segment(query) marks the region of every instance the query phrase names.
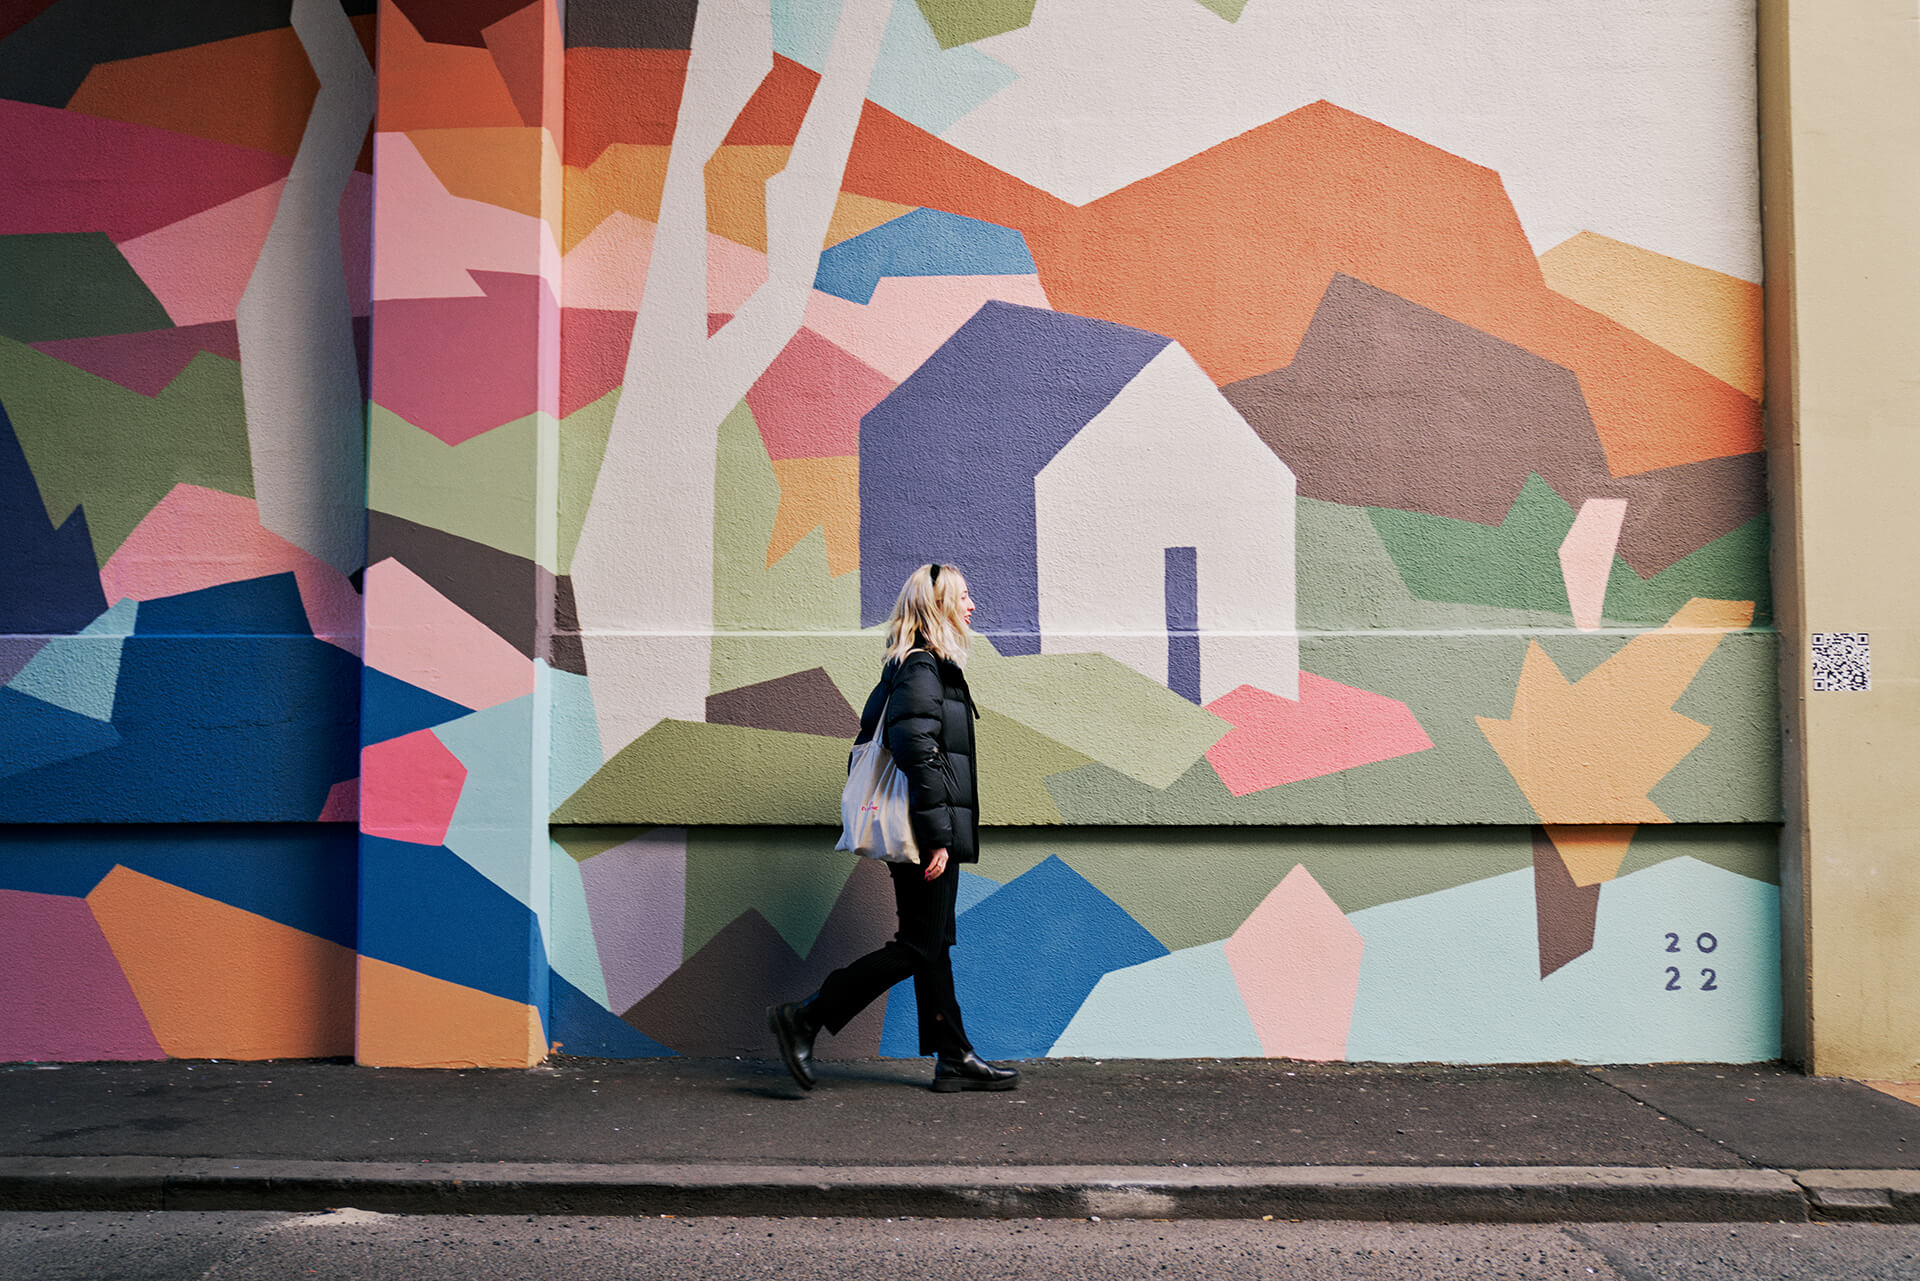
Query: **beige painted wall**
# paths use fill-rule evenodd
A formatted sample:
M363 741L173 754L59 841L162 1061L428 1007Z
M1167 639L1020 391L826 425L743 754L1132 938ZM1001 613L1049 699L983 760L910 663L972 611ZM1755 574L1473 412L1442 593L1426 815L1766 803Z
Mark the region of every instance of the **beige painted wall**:
M1920 1079L1920 678L1919 509L1913 497L1920 474L1920 15L1914 0L1763 0L1761 42L1768 293L1770 442L1777 535L1774 558L1782 644L1788 811L1783 866L1787 975L1805 974L1804 990L1789 978L1786 1043L1816 1073L1905 1080ZM1810 691L1808 633L1865 630L1872 638L1872 690L1861 694Z

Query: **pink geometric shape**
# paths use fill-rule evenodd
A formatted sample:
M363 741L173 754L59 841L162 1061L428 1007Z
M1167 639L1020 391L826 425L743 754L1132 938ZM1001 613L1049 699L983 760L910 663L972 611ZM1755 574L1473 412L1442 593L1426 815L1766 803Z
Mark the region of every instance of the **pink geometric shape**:
M368 568L365 575L366 665L464 706L478 711L532 692L536 675L532 660L399 562L388 558Z
M1266 1055L1311 1060L1343 1060L1358 986L1364 942L1359 932L1302 865L1296 865L1225 943L1223 949Z
M316 822L355 821L359 818L359 799L360 781L357 777L334 784L331 789Z
M0 235L104 231L116 244L176 222L286 178L291 163L288 158L141 124L133 124L11 100L0 100L0 173L10 176L0 187Z
M557 303L548 282L537 276L475 271L472 277L483 293L480 297L377 300L371 361L373 401L448 444L457 445L491 429L539 411L558 415L558 386L539 377L541 335L558 322Z
M0 1061L51 1061L146 1060L166 1057L85 899L0 889L0 969L7 977L0 984Z
M237 362L240 356L236 325L230 320L129 334L44 341L31 344L38 350L68 364L146 396L156 396L170 384L196 355L205 351Z
M483 291L468 272L506 273L558 280L561 258L547 221L493 204L451 194L405 133L382 131L375 134L375 162L380 181L372 231L382 250L374 264L373 297L376 301L475 297Z
M313 635L357 655L360 651L362 601L346 574L260 526L255 500L181 482L146 516L99 571L106 600L129 598L142 601L284 572L294 573Z
M898 384L910 375L988 301L996 299L1041 308L1051 307L1037 276L882 277L869 304L860 304L815 290L810 297L803 323L810 329Z
M1627 507L1626 499L1589 498L1585 502L1559 549L1559 558L1574 621L1580 630L1594 630L1601 625L1606 591Z
M685 828L658 828L585 860L580 866L595 943L606 982L610 1009L620 1014L642 999L678 968L683 960L687 836Z
M643 295L655 224L616 210L565 254L562 279L565 305L570 308L635 312ZM768 276L765 254L710 233L707 243L708 310L733 314Z
M560 416L564 418L601 398L623 382L635 318L634 311L596 310L568 307L561 311L560 374Z
M1207 759L1232 794L1237 796L1429 749L1432 742L1404 702L1300 672L1300 699L1296 702L1244 684L1206 706L1235 727L1206 753Z
M468 771L429 728L361 749L360 827L367 834L405 842L432 845L443 844Z
M772 460L856 455L859 451L859 420L891 392L896 384L813 331L803 328L783 349L745 397Z

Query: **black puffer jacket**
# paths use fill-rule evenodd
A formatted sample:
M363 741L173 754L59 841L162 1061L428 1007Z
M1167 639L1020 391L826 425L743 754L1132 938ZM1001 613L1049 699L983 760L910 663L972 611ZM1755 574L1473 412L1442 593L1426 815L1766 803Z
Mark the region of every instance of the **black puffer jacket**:
M924 855L944 846L951 862L972 863L978 860L979 801L974 726L977 713L961 668L924 650L915 650L899 665L889 660L863 711L859 743L872 738L885 702L888 750L907 779L914 836Z

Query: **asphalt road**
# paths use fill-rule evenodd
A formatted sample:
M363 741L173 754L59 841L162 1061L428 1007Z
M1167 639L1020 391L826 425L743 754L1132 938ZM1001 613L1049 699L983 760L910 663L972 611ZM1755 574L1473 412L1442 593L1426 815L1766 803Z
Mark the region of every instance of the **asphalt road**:
M625 1219L533 1217L392 1217L345 1210L307 1216L272 1213L0 1214L0 1277L21 1281L107 1278L111 1281L284 1281L301 1278L365 1281L546 1281L558 1277L717 1281L722 1278L831 1277L841 1281L1002 1281L1014 1279L1127 1281L1293 1279L1300 1281L1460 1281L1464 1278L1573 1278L1577 1281L1782 1281L1814 1278L1853 1281L1913 1281L1920 1276L1920 1226L1792 1224L1686 1225L1644 1224L1506 1226L1230 1221L1147 1222L768 1219Z

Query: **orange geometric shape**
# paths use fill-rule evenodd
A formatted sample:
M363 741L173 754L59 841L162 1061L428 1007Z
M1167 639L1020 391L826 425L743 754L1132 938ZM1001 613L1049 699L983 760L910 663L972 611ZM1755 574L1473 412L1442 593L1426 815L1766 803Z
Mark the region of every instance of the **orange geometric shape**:
M432 43L423 39L398 5L382 5L378 45L379 100L376 128L383 132L470 127L519 127L526 123L490 52L486 48Z
M484 28L481 35L510 97L518 107L522 121L529 126L541 125L550 101L554 110L560 108L559 85L563 39L560 29L560 7L545 0L535 1Z
M426 975L363 955L358 964L358 1026L357 1061L363 1065L456 1068L531 1067L545 1059L546 1047L538 1008Z
M428 728L362 748L361 759L360 810L361 830L367 834L416 844L435 845L443 844L465 782L468 770Z
M1628 851L1629 844L1637 831L1637 824L1607 824L1603 825L1545 825L1543 829L1577 886L1588 887L1614 879Z
M616 211L646 222L657 222L670 148L663 145L616 143L605 148L588 167L566 166L563 171L564 215L563 252L571 251Z
M765 191L766 181L785 167L792 150L789 146L726 146L720 147L706 165L706 189L708 232L764 253L767 249Z
M1225 954L1263 1050L1268 1056L1312 1060L1343 1060L1359 982L1365 939L1303 865L1296 865L1224 943Z
M1538 259L1547 285L1557 292L1621 324L1757 400L1763 392L1763 286L1594 233L1582 231L1544 254Z
M565 50L565 85L566 119L563 159L568 168L592 165L608 146L616 143L666 145L672 140L686 75L688 51L578 47Z
M347 947L117 866L86 897L162 1048L172 1057L252 1059L325 1057L349 1053L354 1041L353 951Z
M558 211L544 207L542 181L548 163L558 164L550 132L539 127L418 129L407 134L429 168L452 195L480 201L535 217L548 216L558 224Z
M1552 824L1671 822L1647 796L1651 789L1710 733L1710 728L1670 709L1726 634L1751 624L1753 603L1693 599L1680 609L1663 627L1640 635L1576 683L1568 681L1537 641L1529 642L1509 719L1475 717L1478 725L1542 822Z
M912 211L909 206L844 192L838 196L824 245L829 247L878 227Z
M770 569L816 527L823 528L830 576L838 577L859 567L859 457L837 457L777 459L771 463L780 489L780 500L768 546L767 565Z

